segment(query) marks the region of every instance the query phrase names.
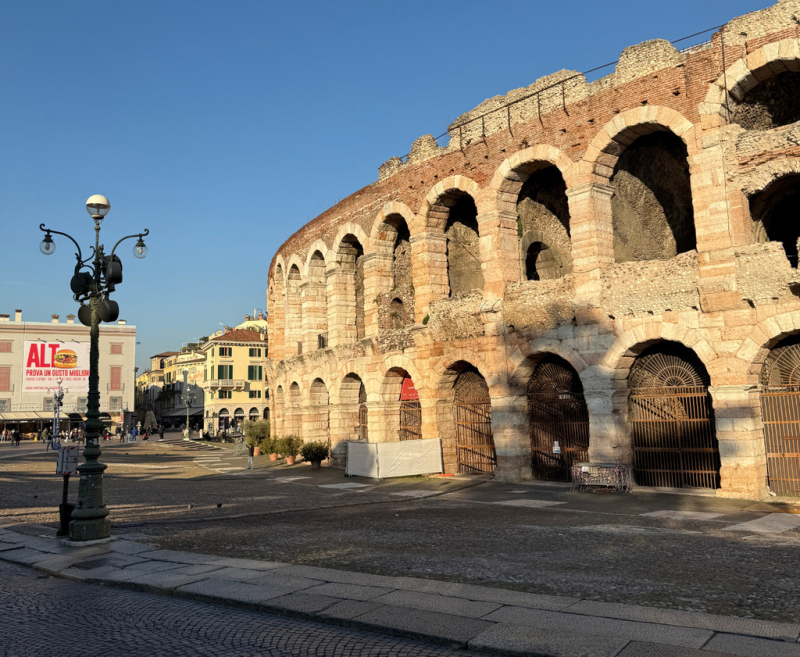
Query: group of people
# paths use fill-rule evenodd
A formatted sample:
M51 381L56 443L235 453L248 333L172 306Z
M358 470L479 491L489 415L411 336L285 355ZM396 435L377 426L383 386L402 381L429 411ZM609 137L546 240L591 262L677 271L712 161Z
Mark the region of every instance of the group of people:
M0 442L11 441L12 446L19 446L22 436L21 432L14 428L4 429L0 433Z
M126 426L121 427L117 426L116 430L116 434L120 442L134 443L138 441L139 437L141 436L142 441L147 441L156 432L159 436L159 440L163 442L164 436L164 429L163 425L159 425L156 429L149 429L146 427L140 432L136 425ZM111 438L107 430L103 439L108 440Z

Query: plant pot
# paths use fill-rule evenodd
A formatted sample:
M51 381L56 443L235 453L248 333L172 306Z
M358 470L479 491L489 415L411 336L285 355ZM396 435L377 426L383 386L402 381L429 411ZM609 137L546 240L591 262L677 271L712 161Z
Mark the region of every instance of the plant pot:
M286 464L289 465L293 465L295 464L296 456L287 456L286 459Z
M259 447L255 447L254 450L254 456L260 456L260 449Z
M270 461L276 461L278 458L278 454L276 453L270 453L269 457L270 459Z
M320 469L321 467L321 460L312 460L311 463L311 469L313 470Z

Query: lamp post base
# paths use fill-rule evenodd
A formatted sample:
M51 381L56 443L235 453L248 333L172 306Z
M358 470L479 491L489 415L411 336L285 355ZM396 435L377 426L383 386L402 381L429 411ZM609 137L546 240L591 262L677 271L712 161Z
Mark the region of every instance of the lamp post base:
M73 520L69 526L69 537L70 541L83 543L111 538L111 522L106 518L95 518L97 519Z

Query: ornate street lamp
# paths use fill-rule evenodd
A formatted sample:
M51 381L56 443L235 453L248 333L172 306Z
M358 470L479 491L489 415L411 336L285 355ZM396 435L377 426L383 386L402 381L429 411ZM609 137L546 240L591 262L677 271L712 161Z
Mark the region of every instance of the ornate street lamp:
M85 448L83 454L85 462L77 468L80 474L78 503L69 526L69 538L74 541L88 541L108 538L110 534L109 512L103 501L103 473L107 466L98 462L100 454L99 439L102 428L99 411L100 405L99 380L99 326L101 322L115 322L119 315L119 308L116 302L109 299L109 295L122 280L122 263L114 251L126 239L139 238L133 249L134 256L140 259L147 255L147 249L142 238L150 234L148 230L121 238L113 247L110 254L106 255L99 241L101 223L110 210L110 203L106 197L94 194L86 201L86 207L95 224L95 244L91 253L85 260L76 240L68 234L47 228L42 223L39 228L46 233L39 250L49 256L56 250L52 234L61 235L71 240L77 249L74 273L70 284L75 300L81 304L77 315L82 324L90 328L89 390L88 394Z
M186 370L183 373L183 391L181 397L182 400L186 406L186 422L184 436L184 440L190 440L190 436L191 434L189 420L190 422L190 410L193 404L194 398L189 389Z

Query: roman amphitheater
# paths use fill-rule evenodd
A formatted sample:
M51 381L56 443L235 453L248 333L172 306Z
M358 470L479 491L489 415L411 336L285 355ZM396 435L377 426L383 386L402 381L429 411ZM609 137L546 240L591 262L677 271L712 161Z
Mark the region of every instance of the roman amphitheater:
M268 273L270 405L275 434L340 443L358 438L372 442L441 438L445 473L492 473L500 480L569 480L573 462L629 464L638 485L715 490L720 497L800 496L800 276L797 269L800 208L800 0L782 0L767 9L737 18L709 34L710 41L680 50L668 41L655 40L626 48L607 76L589 82L581 73L563 70L483 103L451 123L444 147L429 134L416 139L406 157L393 157L380 166L378 179L303 226L278 249Z

